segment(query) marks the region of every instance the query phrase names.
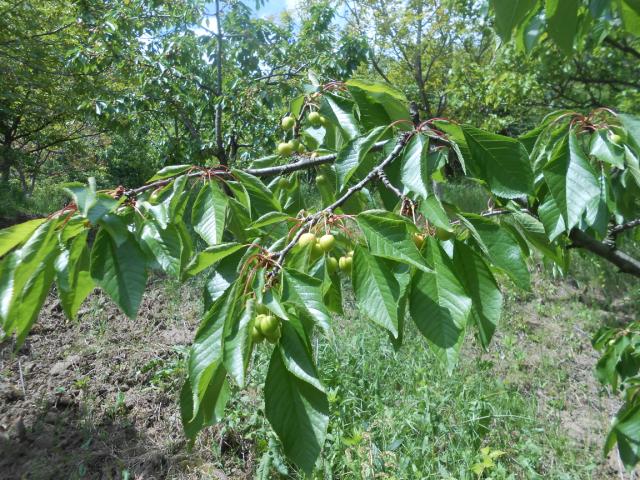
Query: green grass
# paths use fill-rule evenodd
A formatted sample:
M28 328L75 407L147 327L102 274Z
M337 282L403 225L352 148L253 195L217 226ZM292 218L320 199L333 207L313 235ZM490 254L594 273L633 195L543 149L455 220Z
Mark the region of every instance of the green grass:
M575 331L594 331L602 320L601 314L582 304L575 296L564 297L563 282L553 283L546 277L541 277L535 294L507 290L503 325L488 352L482 352L470 334L464 347L460 366L450 376L440 367L416 328L409 323L404 345L396 352L382 331L361 317L349 301L345 316L335 319L333 336L317 338L316 346L319 368L329 396L331 412L329 435L313 478L457 479L478 478L471 468L482 460L481 449L486 447L499 453L494 466L486 470L483 478L502 479L518 478L573 479L601 478L601 447L608 420L606 412L578 410L574 397L581 387L571 362L589 346L589 339ZM251 441L256 454L271 466L264 478L304 478L284 462L277 443L262 416L261 383L265 376L270 346L262 345L253 363L250 393L236 391L221 430ZM569 435L559 418L580 414L594 416L601 436L594 442L579 441ZM220 469L229 468L230 456L217 454ZM593 381L590 370L585 377Z

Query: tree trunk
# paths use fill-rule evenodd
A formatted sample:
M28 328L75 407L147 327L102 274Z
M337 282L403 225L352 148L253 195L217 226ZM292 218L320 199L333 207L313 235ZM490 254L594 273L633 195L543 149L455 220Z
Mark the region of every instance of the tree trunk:
M5 136L5 140L0 147L0 183L4 184L8 183L10 175L11 168L13 163L13 153L11 147L12 142L10 137Z
M216 78L216 93L218 97L215 112L215 124L214 122L217 155L221 165L228 166L228 161L223 142L222 121L222 97L223 93L222 82L223 43L221 15L219 0L215 0L216 35L217 40L216 51L216 63L217 67Z

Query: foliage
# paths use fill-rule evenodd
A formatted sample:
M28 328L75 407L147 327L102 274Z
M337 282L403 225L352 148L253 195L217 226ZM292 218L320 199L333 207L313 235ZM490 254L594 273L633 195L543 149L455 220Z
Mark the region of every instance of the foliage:
M640 34L640 4L634 0L612 0L594 1L572 0L520 0L516 1L502 0L490 0L495 13L496 32L505 40L514 36L519 49L531 50L538 42L550 40L566 53L571 54L576 42L583 43L586 37L593 35L604 41L608 35L618 33L621 29L632 35Z
M273 346L265 387L266 416L280 439L288 458L310 473L325 441L330 407L314 361L312 336L330 332L332 312L341 313L344 284L350 278L360 311L386 332L396 347L403 342L407 320L411 319L447 370L455 369L464 337L473 332L487 346L500 320L502 297L495 274L503 273L522 289L530 288L526 260L538 254L564 271L569 263L571 245L586 248L633 274L640 275L637 262L604 245L601 240L613 241L638 215L640 137L637 118L600 109L586 116L571 111L549 115L537 129L517 140L441 119L413 125L401 95L385 85L361 82L318 84L312 74L306 95L295 99L290 107L298 125L289 133L314 154L298 154L292 164L275 155L255 161L259 167L232 170L225 167L170 166L160 170L143 188L99 191L94 182L66 186L73 202L52 216L1 230L0 313L4 335L15 335L19 345L26 338L50 287L55 281L65 312L72 318L96 282L131 318L136 315L150 269L184 280L207 271L204 315L190 351L187 380L181 393L181 411L186 434L193 438L200 429L222 418L232 382L243 388L257 338L252 332L257 313L268 311L279 325L273 338L261 327ZM482 186L490 200L490 209L479 214L462 211L456 204L442 202L434 192L434 182L442 181L448 150L468 176ZM323 207L311 210L301 192L302 171L314 167L325 176L318 184ZM306 232L334 235L335 242L298 242ZM320 111L319 127L311 125L306 119L308 111ZM335 255L341 257L341 271L330 266ZM96 231L94 242L87 243L90 230Z

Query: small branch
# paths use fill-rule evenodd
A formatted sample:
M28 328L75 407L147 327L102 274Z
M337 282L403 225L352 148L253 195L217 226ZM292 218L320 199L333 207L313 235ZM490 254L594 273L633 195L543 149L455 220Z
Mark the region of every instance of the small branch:
M396 187L392 184L386 175L383 171L378 172L378 177L383 185L402 200L403 200L407 197Z
M604 43L608 44L613 47L621 51L629 54L639 59L640 59L640 51L639 51L628 45L620 42L616 40L611 37L605 37Z
M640 226L640 219L635 219L623 224L617 225L611 228L608 232L607 237L611 237L615 239L616 236L625 231Z
M338 154L329 154L324 156L312 157L304 157L300 160L296 162L284 165L244 170L248 173L260 177L285 174L319 165L334 162ZM386 143L386 141L382 141L374 144L370 151L380 151Z
M305 218L303 223L289 243L279 252L274 253L276 256L276 266L268 273L268 279L271 280L275 278L282 268L286 256L297 243L302 234L307 232L321 220L324 216L332 214L335 210L343 205L352 195L361 190L370 182L379 177L384 168L397 158L414 132L405 132L400 138L392 151L378 166L371 170L367 176L357 183L352 186L339 198L332 204L318 212Z
M640 261L608 244L598 241L580 230L574 228L571 232L569 236L572 241L574 246L587 250L595 254L617 266L621 271L635 276L640 278Z

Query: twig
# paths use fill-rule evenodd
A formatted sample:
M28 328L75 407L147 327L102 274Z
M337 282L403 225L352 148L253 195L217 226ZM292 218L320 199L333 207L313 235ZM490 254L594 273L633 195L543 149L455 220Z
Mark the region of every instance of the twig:
M640 219L635 219L630 221L623 224L617 225L611 228L608 232L607 237L611 237L614 239L618 235L624 231L640 226Z
M383 185L402 200L404 200L406 197L399 189L392 184L386 175L383 171L378 172L378 177Z

